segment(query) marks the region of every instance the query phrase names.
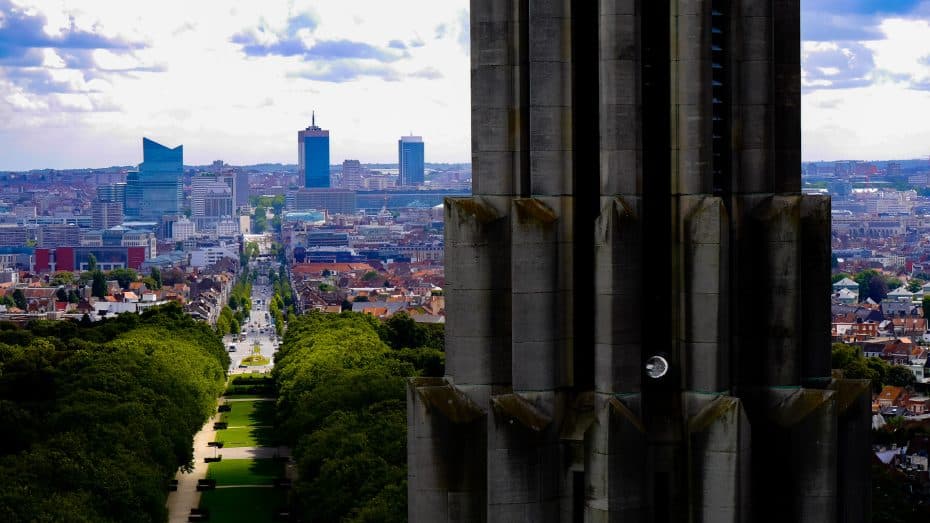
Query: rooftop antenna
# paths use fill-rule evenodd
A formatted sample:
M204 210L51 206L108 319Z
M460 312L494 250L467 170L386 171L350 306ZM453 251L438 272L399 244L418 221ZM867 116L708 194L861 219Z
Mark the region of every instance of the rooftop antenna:
M312 126L315 127L315 111L316 110L312 111Z

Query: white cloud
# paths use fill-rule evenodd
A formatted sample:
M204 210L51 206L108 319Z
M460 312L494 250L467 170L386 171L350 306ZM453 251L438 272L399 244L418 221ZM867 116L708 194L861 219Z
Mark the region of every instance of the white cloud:
M311 110L316 110L318 123L331 131L332 162L352 157L367 162L396 161L396 139L411 130L425 137L427 161L468 161L470 157L469 62L459 43L459 19L469 0L444 0L437 2L363 0L268 2L237 0L226 2L190 2L186 0L164 0L144 3L85 0L80 3L18 0L46 16L53 32L64 30L73 18L80 29L145 45L130 52L98 49L92 52L94 71L63 68L68 59L53 53L45 59L50 71L63 73L54 80L95 93L96 98L19 93L5 102L20 111L33 111L29 118L12 124L24 130L37 121L72 127L68 139L78 144L55 158L56 148L40 153L38 143L55 143L44 139L25 149L7 141L0 152L0 169L133 164L140 162L142 135L170 144L185 144L185 163L201 164L220 158L235 165L265 161L296 163L296 132L309 124ZM400 54L402 58L387 63L398 81L363 75L350 82L337 83L301 78L300 72L322 67L299 56L246 57L232 36L264 26L277 32L287 28L288 20L304 13L319 23L312 31L303 27L295 33L304 43L338 40L359 42ZM441 23L449 26L451 37L438 40L419 38ZM404 42L422 41L425 45L402 50L387 46L393 40ZM65 116L52 110L56 107L77 111ZM273 41L275 37L270 33L260 36Z
M930 22L919 19L887 18L879 23L878 30L884 38L831 42L802 42L802 54L805 67L802 80L805 90L802 100L802 156L805 161L848 159L862 159L877 160L925 157L930 154L930 59Z

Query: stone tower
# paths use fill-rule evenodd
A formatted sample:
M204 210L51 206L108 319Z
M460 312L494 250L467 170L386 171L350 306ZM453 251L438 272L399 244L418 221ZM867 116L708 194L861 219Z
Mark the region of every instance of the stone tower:
M800 0L471 0L471 18L473 197L446 200L447 359L444 379L412 379L408 391L409 521L414 522L824 522L869 520L869 383L830 377L830 199L800 194Z

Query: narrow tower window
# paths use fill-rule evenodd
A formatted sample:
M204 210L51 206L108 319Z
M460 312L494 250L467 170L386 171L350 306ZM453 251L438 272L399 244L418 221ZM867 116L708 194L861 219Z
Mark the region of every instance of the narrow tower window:
M718 195L724 194L729 191L730 141L730 80L728 70L729 7L729 0L711 0L711 65L712 95L712 168L714 193Z

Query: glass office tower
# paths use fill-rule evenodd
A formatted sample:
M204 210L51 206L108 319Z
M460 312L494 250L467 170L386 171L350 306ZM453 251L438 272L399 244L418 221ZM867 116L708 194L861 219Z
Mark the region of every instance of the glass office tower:
M315 125L315 113L312 118L312 125L298 132L298 157L299 171L304 177L306 188L330 188L329 164L329 132Z
M182 213L182 202L183 146L180 145L172 149L143 137L143 156L144 160L140 167L140 177L142 192L139 216L143 219L158 219L164 215Z
M399 174L398 184L404 186L414 186L423 184L424 180L424 144L421 136L403 136L398 142L398 152Z

